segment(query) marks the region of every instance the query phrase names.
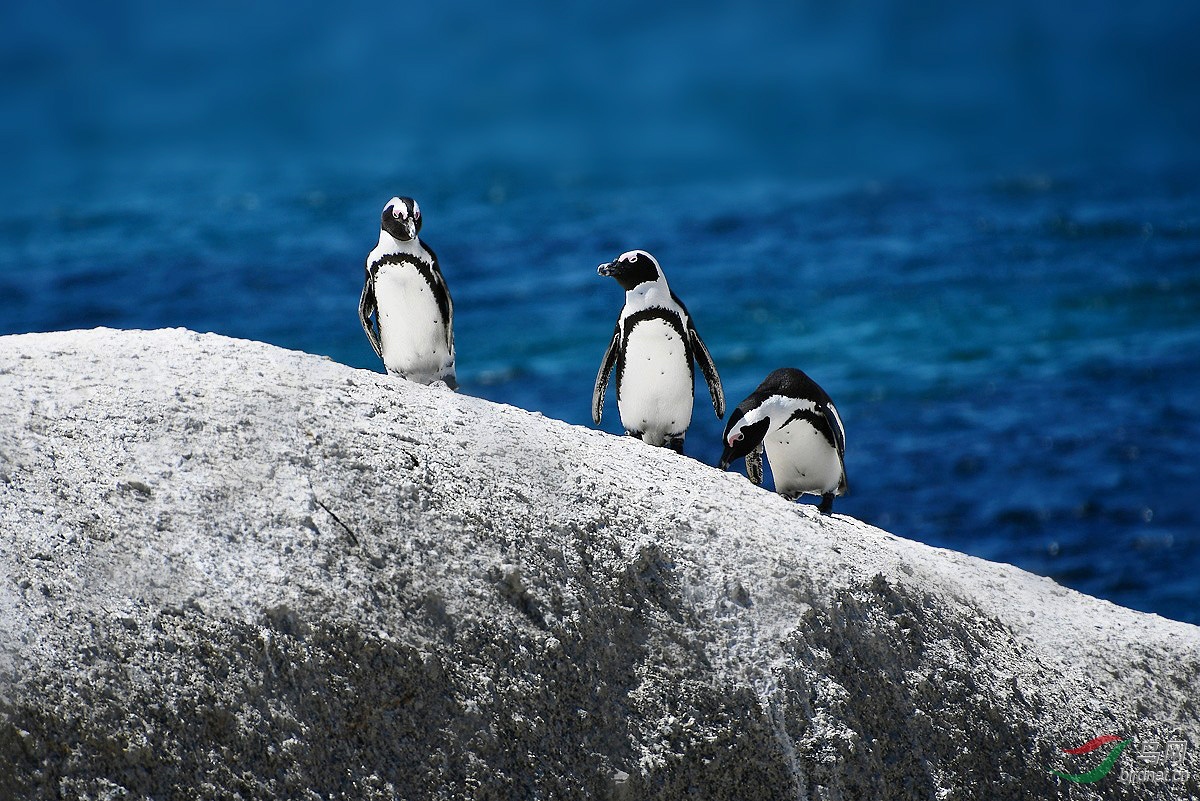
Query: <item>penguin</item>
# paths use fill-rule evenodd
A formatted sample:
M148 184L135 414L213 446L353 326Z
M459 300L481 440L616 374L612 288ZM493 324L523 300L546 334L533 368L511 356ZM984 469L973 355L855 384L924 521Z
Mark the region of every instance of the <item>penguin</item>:
M747 474L753 484L760 485L763 479L762 454L764 445L774 478L776 492L793 501L805 494L821 495L819 512L830 515L834 498L846 493L848 489L844 463L845 433L841 419L828 394L803 371L793 368L781 368L770 373L754 392L739 404L731 414L724 433L724 448L718 467L724 471L734 459L745 457Z
M413 198L393 197L383 208L378 243L366 258L366 275L359 306L360 321L374 351L382 359L389 374L424 384L443 383L453 390L457 389L453 329L453 303L434 251L418 238L422 223L420 208Z
M684 438L692 418L695 366L697 362L707 384L717 418L724 418L725 402L721 381L714 363L682 301L670 289L658 261L644 250L632 250L597 268L598 275L614 278L625 291L625 302L597 374L592 402L593 421L600 424L609 377L615 368L617 405L625 432L655 446L665 446L682 454Z

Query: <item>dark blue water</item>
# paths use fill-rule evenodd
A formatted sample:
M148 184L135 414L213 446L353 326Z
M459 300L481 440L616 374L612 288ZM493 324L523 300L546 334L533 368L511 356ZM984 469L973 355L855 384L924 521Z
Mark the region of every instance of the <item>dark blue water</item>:
M595 275L595 265L635 246L655 252L713 352L732 405L778 365L801 366L834 396L847 427L850 493L836 509L911 538L1014 564L1128 606L1200 623L1200 458L1200 90L1200 6L1093 4L1084 19L1055 4L1014 3L991 9L899 1L738 11L703 3L657 10L622 1L584 12L531 3L435 10L212 5L183 17L152 4L56 4L3 11L0 46L0 333L93 327L186 327L257 339L378 368L355 315L364 257L376 240L379 209L392 194L416 195L455 297L459 375L463 391L588 425L591 385L622 299L618 286ZM721 432L701 388L686 452L712 464ZM604 428L620 430L610 398Z

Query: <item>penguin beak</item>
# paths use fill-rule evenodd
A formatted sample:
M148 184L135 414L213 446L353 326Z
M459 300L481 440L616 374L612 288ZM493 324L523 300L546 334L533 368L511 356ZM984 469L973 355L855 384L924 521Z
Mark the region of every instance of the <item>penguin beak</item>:
M409 240L415 239L417 235L416 224L415 220L411 219L405 220L405 231Z
M597 275L605 277L612 277L615 273L615 263L612 262L608 263L600 264L597 269Z
M737 457L732 448L725 442L721 456L718 463L718 468L723 471L727 470L731 464Z

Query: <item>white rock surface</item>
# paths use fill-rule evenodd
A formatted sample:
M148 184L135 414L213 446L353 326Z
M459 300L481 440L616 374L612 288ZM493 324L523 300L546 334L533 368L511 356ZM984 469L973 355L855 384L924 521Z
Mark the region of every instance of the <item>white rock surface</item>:
M0 798L622 798L866 799L1195 798L1200 793L1200 628L1113 606L1013 568L906 541L846 517L826 518L691 459L523 411L260 344L185 331L97 331L0 337L0 766ZM1072 785L1049 771L1086 772L1104 752L1072 757L1059 750L1108 732L1135 739L1119 766L1134 766L1137 747L1167 732L1187 746L1170 781L1111 774L1095 784Z

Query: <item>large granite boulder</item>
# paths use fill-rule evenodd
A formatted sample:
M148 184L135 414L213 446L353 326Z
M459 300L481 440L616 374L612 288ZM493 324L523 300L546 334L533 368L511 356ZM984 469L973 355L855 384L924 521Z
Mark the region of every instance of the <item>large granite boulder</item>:
M515 409L261 344L183 331L97 331L0 337L0 798L191 799L589 798L872 799L1190 798L1200 796L1200 629L1090 598L1019 570L908 541L842 516L825 517L686 457ZM1056 776L1090 772L1121 747L1109 774L1086 784ZM1108 733L1122 739L1082 755L1062 751Z

